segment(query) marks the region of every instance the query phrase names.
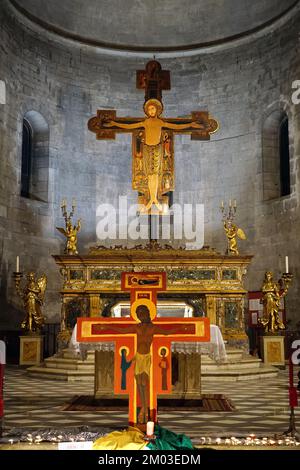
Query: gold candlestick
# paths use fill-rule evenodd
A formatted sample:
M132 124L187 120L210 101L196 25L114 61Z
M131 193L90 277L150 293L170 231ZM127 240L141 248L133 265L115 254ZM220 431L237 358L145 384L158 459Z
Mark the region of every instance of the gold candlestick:
M76 225L73 226L72 222L72 218L74 214L76 206L76 202L73 197L72 204L72 210L68 215L67 208L67 204L66 200L63 200L61 206L63 216L65 220L65 228L59 227L55 228L66 237L66 243L64 253L70 255L78 255L77 246L77 234L81 228L81 219L78 220Z
M225 208L224 201L222 201L220 206L220 210L223 216L223 223L224 229L227 239L228 244L226 254L233 254L238 255L239 253L237 245L237 237L245 241L246 237L244 231L240 228L238 228L234 221L237 209L237 205L236 200L232 201L230 198L228 206L228 209Z

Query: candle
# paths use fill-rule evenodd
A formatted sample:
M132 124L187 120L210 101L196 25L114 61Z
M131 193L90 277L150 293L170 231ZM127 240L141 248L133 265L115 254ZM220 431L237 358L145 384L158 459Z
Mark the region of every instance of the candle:
M74 197L72 200L72 207L74 207L75 209L76 205L76 201Z
M235 208L237 208L237 204L235 199L234 201L233 206Z
M16 272L19 273L20 271L19 256L17 256L16 259Z
M221 209L224 209L224 202L222 199L221 204Z
M146 432L147 436L153 436L154 432L154 422L152 421L148 421L147 424L146 428Z
M289 267L288 260L288 256L285 257L285 261L286 271L284 272L289 273Z
M229 207L232 207L232 202L230 198L229 201Z

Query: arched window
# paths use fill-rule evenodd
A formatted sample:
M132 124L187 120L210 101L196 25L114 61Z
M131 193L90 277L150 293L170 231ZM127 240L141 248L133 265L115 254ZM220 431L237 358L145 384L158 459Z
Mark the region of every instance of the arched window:
M46 202L48 199L49 162L49 128L48 124L42 115L35 111L29 111L24 115L23 122L22 145L21 185L21 196Z
M289 131L288 118L287 114L277 110L270 114L264 122L262 138L262 149L263 189L263 194L264 200L270 200L282 197L290 194L290 163L289 140Z
M281 196L285 196L290 194L291 190L290 189L290 165L289 142L289 133L288 118L286 113L282 118L280 125L279 133L280 167L280 188Z
M22 155L21 178L21 196L25 197L29 197L30 191L31 162L32 152L32 130L29 123L26 119L23 119L23 123L22 146Z

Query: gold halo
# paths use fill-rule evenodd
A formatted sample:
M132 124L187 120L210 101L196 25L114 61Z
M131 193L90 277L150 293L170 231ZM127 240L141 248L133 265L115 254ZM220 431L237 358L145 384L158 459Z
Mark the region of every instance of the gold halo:
M144 104L143 108L146 115L149 116L147 110L150 105L154 105L157 109L157 116L159 116L162 114L163 110L163 104L158 100L153 98L148 100L147 100Z
M137 307L141 305L144 305L148 307L149 309L151 321L152 320L155 318L156 314L156 306L151 300L147 299L137 299L131 306L131 316L137 321L141 321L137 318L136 311Z
M119 349L119 353L120 357L122 354L122 350L125 349L127 353L128 356L129 352L129 348L126 346L121 346Z
M166 350L166 354L165 356L166 358L169 354L169 348L165 346L161 346L158 350L158 352L159 356L163 357L161 354L161 350L164 349Z

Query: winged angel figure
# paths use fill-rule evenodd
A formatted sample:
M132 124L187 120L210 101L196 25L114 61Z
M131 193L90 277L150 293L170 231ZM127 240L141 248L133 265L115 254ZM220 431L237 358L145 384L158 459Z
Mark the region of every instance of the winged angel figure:
M70 255L76 255L78 254L77 247L77 234L79 231L81 227L81 220L79 219L77 223L77 226L73 226L70 218L68 218L66 222L66 228L56 227L56 229L66 237L66 244L65 248L64 253Z
M21 328L29 333L39 332L41 328L44 323L44 318L42 314L41 307L44 302L45 292L47 285L47 278L44 273L36 282L34 271L27 274L28 281L23 290L19 289L18 292L21 297L23 301L24 308L26 312L26 316L21 325Z
M244 232L241 228L238 228L235 224L224 221L224 228L228 241L228 246L227 253L230 254L234 254L238 255L239 253L237 246L237 242L236 238L238 237L240 239L245 240L246 236Z

